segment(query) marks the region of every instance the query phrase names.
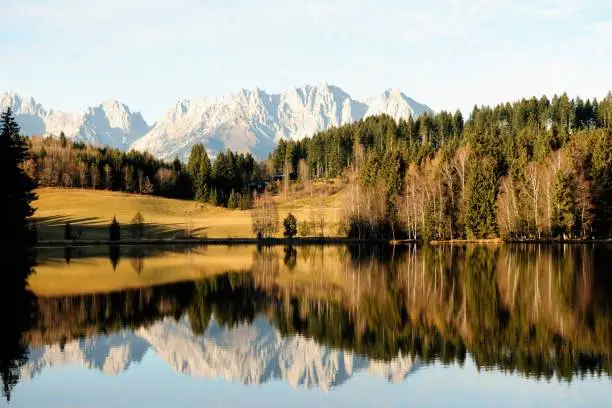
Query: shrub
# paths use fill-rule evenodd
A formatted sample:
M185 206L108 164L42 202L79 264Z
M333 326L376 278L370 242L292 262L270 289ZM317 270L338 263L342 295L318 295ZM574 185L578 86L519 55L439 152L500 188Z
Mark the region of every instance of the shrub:
M307 220L305 220L300 223L299 231L302 237L306 237L311 235L313 230L311 223L310 224Z

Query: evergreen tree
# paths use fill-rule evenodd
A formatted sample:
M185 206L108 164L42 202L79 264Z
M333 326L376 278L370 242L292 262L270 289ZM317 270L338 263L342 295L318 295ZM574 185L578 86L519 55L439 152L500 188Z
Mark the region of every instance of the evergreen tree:
M118 241L122 238L121 237L120 225L116 219L116 217L113 217L113 219L109 229L109 240L112 241Z
M205 202L208 200L209 190L209 186L211 182L211 164L206 150L202 144L197 144L193 146L190 155L188 165L188 169L192 182L194 199L201 202Z
M209 203L214 206L216 206L219 204L217 192L216 188L214 189L213 189L209 195Z
M239 209L241 210L245 210L249 208L249 197L248 193L245 193L240 195L239 204Z
M284 230L283 234L285 238L292 238L297 235L297 221L293 214L289 213L287 217L285 218L283 222Z
M19 134L20 128L13 116L11 109L7 108L2 114L0 120L0 173L4 178L3 186L0 190L0 201L6 216L3 225L3 234L14 243L21 245L26 245L31 242L33 238L29 226L29 217L35 212L30 203L37 198L34 192L36 184L23 170L23 165L30 157L28 145L25 139Z
M565 236L572 236L576 224L577 200L576 194L577 190L576 182L575 181L571 174L567 174L563 172L559 172L557 175L555 190L555 200L557 204L555 214L555 220L556 232Z
M466 184L467 196L466 223L466 231L469 238L488 238L497 236L497 204L496 200L499 180L498 181L497 167L494 159L489 156L473 162L469 171Z
M217 198L220 203L224 201L219 199L224 195L222 194L225 190L225 197L227 198L232 187L241 187L236 185L236 178L237 172L235 166L236 162L233 153L229 150L226 152L220 152L216 158L213 167L213 175L215 182L218 197Z
M236 192L232 189L228 200L227 207L229 209L234 209L238 208L239 204L239 195L235 193Z

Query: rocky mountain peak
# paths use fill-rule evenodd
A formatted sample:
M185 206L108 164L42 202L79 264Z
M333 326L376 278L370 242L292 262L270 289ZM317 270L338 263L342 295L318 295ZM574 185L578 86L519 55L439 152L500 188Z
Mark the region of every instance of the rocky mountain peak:
M397 120L432 111L428 107L413 100L397 89L389 89L365 102L357 101L342 89L324 81L316 85L305 85L272 95L258 88L246 89L217 98L203 96L192 100L185 99L177 101L151 128L140 113L131 111L129 107L112 99L78 113L47 110L32 98L24 97L12 92L0 94L0 109L11 106L25 135L58 135L63 131L68 138L98 145L107 145L125 150L132 149L151 152L156 157L170 160L177 156L186 160L193 145L201 142L212 154L225 149L251 153L258 158L266 158L280 138L298 140L334 126L339 126L357 121L367 116L387 113Z

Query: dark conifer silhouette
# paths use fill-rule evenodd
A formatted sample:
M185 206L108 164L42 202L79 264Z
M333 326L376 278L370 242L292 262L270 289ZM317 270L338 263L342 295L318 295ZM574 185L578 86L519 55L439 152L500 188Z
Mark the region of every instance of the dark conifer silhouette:
M36 186L35 182L23 171L23 165L29 157L29 149L25 140L20 134L20 129L14 117L11 109L7 108L2 114L0 120L0 172L4 179L2 189L0 189L0 198L5 216L3 222L3 234L12 240L13 244L20 245L27 245L33 238L29 225L29 217L35 212L30 203L37 198L33 191Z
M118 241L121 239L120 226L120 225L116 219L116 217L113 217L113 219L109 229L109 240L112 241Z
M0 194L0 200L5 216L2 222L2 233L5 238L0 246L0 258L2 262L0 277L0 318L3 334L0 338L0 375L2 382L2 394L9 402L12 390L19 380L20 368L27 360L28 348L23 339L23 333L31 327L36 305L35 296L26 288L26 279L32 270L34 256L28 248L35 238L34 230L30 228L29 217L35 212L30 203L37 197L33 192L36 186L32 179L24 172L23 166L29 157L29 148L25 140L20 134L20 129L13 116L11 109L7 108L0 116L0 171L4 178Z

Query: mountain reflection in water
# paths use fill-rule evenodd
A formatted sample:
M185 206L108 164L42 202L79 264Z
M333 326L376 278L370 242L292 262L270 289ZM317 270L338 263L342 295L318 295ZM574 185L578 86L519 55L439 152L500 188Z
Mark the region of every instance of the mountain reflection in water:
M531 381L555 379L569 383L594 375L609 379L612 372L612 280L608 271L612 250L606 246L568 245L563 246L516 245L510 246L371 247L349 246L321 247L203 247L168 249L138 247L40 250L28 288L32 302L17 302L13 305L31 318L26 323L22 312L13 318L24 324L7 324L9 337L25 351L14 359L11 370L4 369L10 356L2 359L5 396L18 384L62 364L76 364L116 376L136 365L150 349L177 372L208 379L219 378L244 384L259 384L278 379L297 387L319 387L325 391L341 386L359 371L399 383L419 368L438 363L462 367L467 358L478 367L519 375Z

